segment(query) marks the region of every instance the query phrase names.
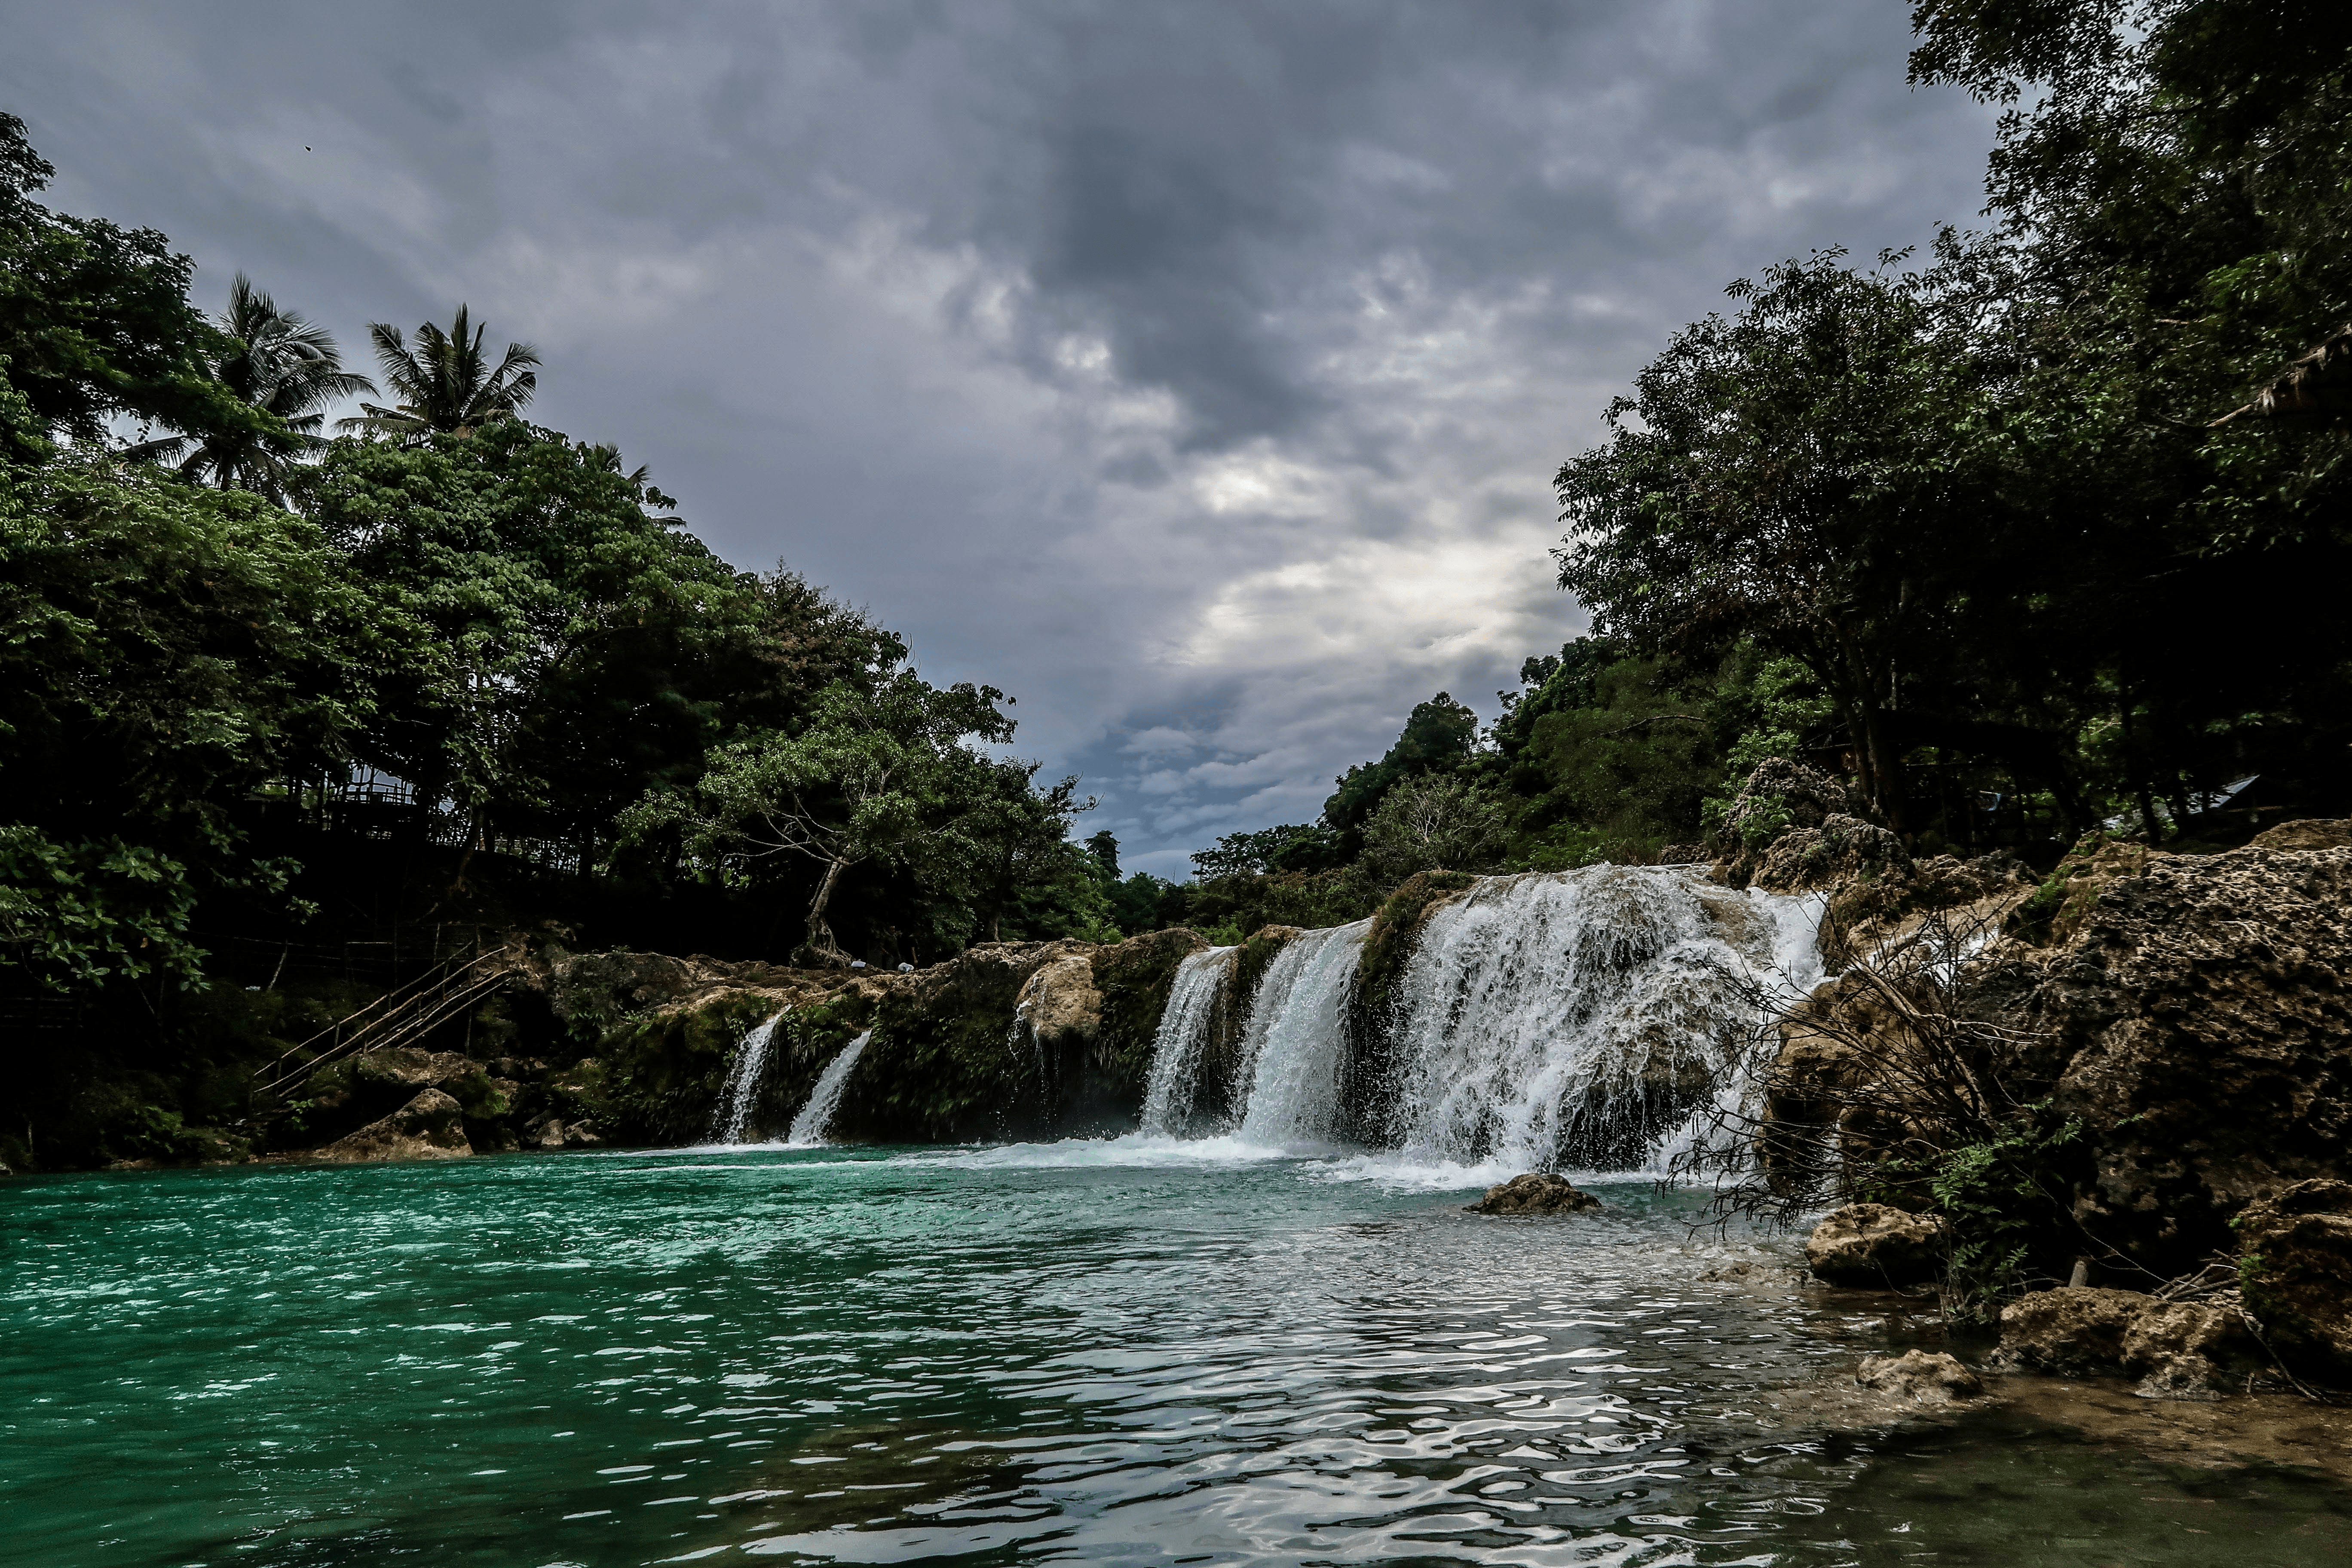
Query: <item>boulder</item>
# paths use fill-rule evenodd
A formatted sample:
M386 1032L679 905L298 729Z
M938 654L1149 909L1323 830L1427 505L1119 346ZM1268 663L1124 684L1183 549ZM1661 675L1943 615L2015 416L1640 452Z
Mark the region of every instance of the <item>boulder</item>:
M2101 1288L2072 1286L2029 1293L2004 1308L2000 1314L2000 1341L1994 1359L2000 1367L2067 1375L2117 1371L2125 1364L2125 1343L2140 1315L2158 1304L2156 1298L2138 1292Z
M1088 952L1072 952L1047 962L1028 977L1016 995L1016 1013L1041 1040L1050 1040L1071 1037L1091 1040L1100 1026L1103 997L1096 986L1094 957Z
M1856 1374L1857 1384L1906 1402L1925 1405L1943 1405L1984 1393L1979 1376L1950 1354L1914 1349L1902 1356L1865 1357Z
M307 1157L330 1163L467 1157L474 1152L463 1129L463 1108L457 1100L437 1089L426 1088L391 1114L312 1152Z
M2141 873L2107 881L2080 915L2074 935L2046 958L1987 966L1987 992L2016 987L1990 1015L2031 1045L2004 1076L2019 1100L2036 1095L2036 1057L2055 1065L2055 1109L2083 1122L2093 1166L2074 1206L2080 1225L2161 1279L2196 1269L2217 1252L2234 1251L2229 1221L2260 1195L2316 1179L2352 1180L2352 848L2290 852L2252 847L2208 857L2151 857Z
M2248 847L2278 851L2308 851L2352 847L2352 819L2315 819L2296 820L2280 824L2256 836Z
M2352 1383L2352 1183L2325 1179L2299 1182L2252 1204L2234 1225L2242 1251L2241 1268L2246 1303L2273 1350L2290 1364L2336 1383Z
M1736 795L1712 842L1727 857L1723 875L1735 887L1746 887L1767 862L1770 848L1786 834L1822 828L1832 818L1860 820L1867 810L1860 797L1844 784L1817 770L1788 759L1768 758L1755 768Z
M527 1136L531 1146L548 1151L601 1145L604 1141L587 1121L566 1121L560 1117L551 1117L527 1129Z
M1792 828L1772 841L1750 879L1752 885L1770 891L1795 892L1893 876L1908 868L1909 859L1899 838L1888 829L1847 814L1832 814L1817 827Z
M2235 1304L2218 1302L2158 1303L2140 1311L2128 1325L2120 1352L2123 1368L2142 1379L2136 1392L2146 1398L2209 1399L2222 1392L2231 1370L2242 1370L2259 1355L2259 1349Z
M434 1088L485 1071L483 1065L457 1052L433 1052L413 1047L396 1047L363 1053L352 1060L352 1076L355 1084L410 1089Z
M1817 1279L1840 1286L1885 1289L1926 1282L1942 1272L1946 1227L1937 1216L1914 1214L1880 1204L1856 1203L1833 1211L1816 1226L1804 1246L1807 1263Z
M1580 1190L1563 1177L1545 1173L1524 1173L1488 1189L1479 1203L1465 1206L1465 1212L1504 1215L1550 1215L1582 1212L1601 1206L1599 1199Z

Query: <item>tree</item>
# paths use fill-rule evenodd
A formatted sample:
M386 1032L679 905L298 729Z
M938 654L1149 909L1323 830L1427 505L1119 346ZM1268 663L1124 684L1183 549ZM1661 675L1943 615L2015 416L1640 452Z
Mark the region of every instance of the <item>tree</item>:
M1372 814L1388 790L1406 778L1426 772L1449 772L1466 764L1476 750L1480 724L1473 710L1442 691L1412 710L1395 744L1375 763L1356 765L1335 781L1339 790L1324 803L1323 820L1329 827L1343 833L1358 827Z
M460 304L448 331L429 321L418 328L415 348L410 349L400 329L386 323L371 323L369 331L386 384L401 402L391 409L362 402L362 415L338 422L341 429L415 439L432 432L468 434L491 421L516 416L535 394L539 352L528 343L509 342L497 364L491 367L484 353L485 326L470 327L467 306Z
M668 500L642 479L618 472L604 449L504 418L468 435L433 434L410 445L340 438L297 485L311 516L384 601L434 628L441 645L437 672L388 697L388 712L363 738L364 760L416 785L424 799L446 803L465 822L468 842L487 847L498 834L570 843L590 863L616 814L650 787L690 780L709 746L737 727L788 717L761 624L774 613L779 591L737 574L671 519L647 512Z
M1402 782L1389 792L1364 828L1364 863L1376 878L1391 886L1421 871L1437 868L1470 871L1493 870L1506 842L1506 816L1501 803L1476 784L1459 776L1423 774Z
M1596 632L1642 650L1713 662L1744 638L1803 660L1835 703L1865 795L1895 821L1904 814L1904 756L1917 738L1891 721L1904 708L1936 711L1957 676L1945 635L1962 584L1986 581L1988 561L2010 564L2006 524L2012 520L1996 363L1973 354L1957 322L1976 301L1954 284L1955 265L1935 275L1861 275L1829 250L1730 288L1742 309L1688 327L1610 408L1611 442L1563 464L1555 483L1570 531L1559 552L1560 583L1593 611Z
M1 428L0 458L39 462L52 454L55 438L101 446L109 439L109 418L120 414L189 435L274 434L275 419L235 397L209 371L227 345L186 299L193 264L156 231L53 214L32 199L56 171L29 146L21 119L0 111L0 370L26 412Z
M212 366L217 380L239 401L273 417L272 427L237 426L198 437L169 437L140 444L125 454L133 459L177 460L182 476L254 491L282 506L285 483L296 461L327 445L318 434L327 405L343 397L376 390L370 379L342 370L334 340L325 330L278 306L239 271L233 281L227 307L217 324L232 343Z
M845 873L870 862L916 873L970 863L978 857L973 817L998 803L1003 784L997 763L972 751L971 742L1009 741L1013 724L997 707L1003 692L965 683L940 689L902 669L866 692L839 681L822 691L799 732L751 735L714 749L699 778L688 788L649 793L624 815L620 832L630 842L674 832L687 855L719 878L743 883L760 862L780 855L802 858L820 868L806 915L806 948L822 962L846 961L825 915Z
M358 731L375 716L375 676L422 658L423 629L370 596L311 525L241 491L214 492L142 472L58 462L34 468L0 464L0 964L23 964L51 985L90 986L159 972L199 979L203 956L191 933L201 897L215 889L281 888L288 868L247 860L234 812L252 794L341 767Z

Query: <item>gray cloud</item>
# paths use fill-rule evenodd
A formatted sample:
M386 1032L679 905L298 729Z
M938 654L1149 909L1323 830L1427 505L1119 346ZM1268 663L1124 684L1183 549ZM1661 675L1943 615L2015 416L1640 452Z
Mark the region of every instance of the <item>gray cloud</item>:
M1599 433L1598 411L1677 324L1717 306L1724 282L1816 245L1906 245L1975 210L1989 121L1963 100L1903 86L1904 7L1883 0L1598 4L844 4L103 6L16 20L0 88L60 170L57 204L162 227L198 258L208 301L238 267L358 344L366 321L445 318L457 301L548 354L540 417L647 460L715 547L747 566L783 558L909 633L927 671L1014 690L1026 752L1087 775L1134 863L1169 872L1215 833L1312 816L1337 771L1383 748L1412 702L1443 686L1475 702L1582 622L1550 585L1551 469Z

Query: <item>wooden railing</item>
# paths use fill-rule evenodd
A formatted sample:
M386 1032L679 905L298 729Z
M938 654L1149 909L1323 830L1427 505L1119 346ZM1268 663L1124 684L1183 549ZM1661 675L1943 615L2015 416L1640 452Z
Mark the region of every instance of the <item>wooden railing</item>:
M478 950L453 959L339 1020L290 1048L265 1068L255 1087L257 1097L280 1100L328 1066L374 1051L417 1044L440 1026L503 988L517 968L517 954L510 949Z

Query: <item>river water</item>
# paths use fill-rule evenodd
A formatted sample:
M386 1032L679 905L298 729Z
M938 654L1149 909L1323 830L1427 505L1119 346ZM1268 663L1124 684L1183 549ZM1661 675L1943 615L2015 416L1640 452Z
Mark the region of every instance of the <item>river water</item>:
M25 1179L0 1185L0 1562L59 1565L707 1563L1789 1563L2313 1564L2352 1561L2352 1500L2336 1485L2285 1468L2184 1469L1995 1414L1916 1436L1821 1432L1794 1418L1790 1387L1885 1342L1881 1328L1769 1271L1788 1243L1690 1232L1697 1204L1637 1181L1602 1182L1599 1214L1548 1222L1466 1215L1459 1177L1360 1158L1274 1156L1230 1142L1102 1143L923 1151L742 1149L498 1157L426 1165L221 1169Z

